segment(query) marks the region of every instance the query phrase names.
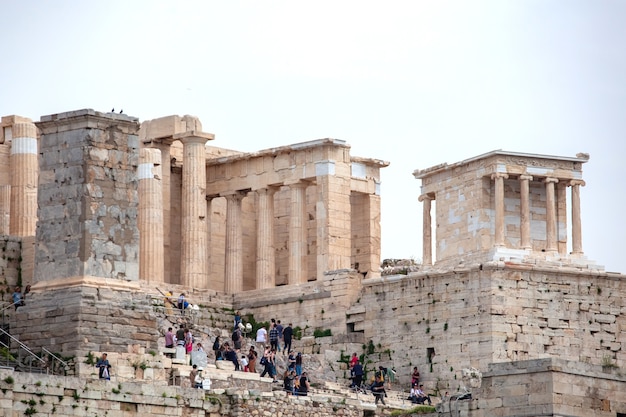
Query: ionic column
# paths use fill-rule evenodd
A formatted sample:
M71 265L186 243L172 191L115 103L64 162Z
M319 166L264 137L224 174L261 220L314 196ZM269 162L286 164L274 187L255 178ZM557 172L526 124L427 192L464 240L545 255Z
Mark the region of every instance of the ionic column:
M224 291L229 294L235 294L243 291L243 249L241 207L241 202L247 192L236 191L229 194L222 194L226 199L227 203L226 220L225 255Z
M159 149L153 148L141 148L139 155L138 178L139 208L138 213L138 225L140 237L139 254L139 274L141 280L157 283L164 283L164 256L163 233L163 206L161 176L161 153Z
M257 211L257 243L256 282L256 289L271 288L275 286L275 258L274 235L274 204L273 197L276 189L268 187L256 190L258 198Z
M213 135L199 132L186 132L175 135L174 139L180 139L183 145L182 189L181 232L182 236L181 249L181 284L192 288L208 288L207 241L206 190L206 156L205 145L208 140L213 139Z
M504 197L504 180L508 178L508 174L504 173L494 173L491 178L495 181L495 246L505 246L505 239L504 216L505 212Z
M37 131L35 125L31 122L19 122L12 125L12 133L13 137L11 145L10 156L11 185L10 234L17 236L35 236L37 217L38 157Z
M557 251L557 219L556 212L555 189L555 184L558 183L558 179L549 177L544 179L546 186L546 252L553 252Z
M533 177L529 175L520 175L519 179L520 181L520 232L521 240L520 244L522 249L530 249L532 248L530 232L531 228L530 219L530 205L529 182L532 181Z
M572 180L570 183L571 187L572 221L572 254L583 254L582 243L581 209L580 200L580 186L585 186L585 182L582 180Z
M10 235L10 219L11 185L0 185L0 235Z
M423 203L423 265L432 265L432 230L431 207L431 202L433 198L427 194L425 194L420 196L418 200Z
M288 282L290 285L303 283L307 283L306 270L307 236L306 229L306 192L307 184L302 182L290 184L291 198L290 222L289 227L289 271Z

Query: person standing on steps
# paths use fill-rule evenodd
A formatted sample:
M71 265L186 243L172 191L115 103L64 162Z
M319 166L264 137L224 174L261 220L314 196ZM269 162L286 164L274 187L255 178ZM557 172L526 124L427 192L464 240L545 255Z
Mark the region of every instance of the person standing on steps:
M101 379L110 380L110 369L111 367L110 363L107 358L107 353L103 353L100 359L97 361L96 366L99 370L99 378Z
M292 350L292 342L293 332L292 323L289 323L288 326L283 329L283 339L284 341L283 354L288 353Z

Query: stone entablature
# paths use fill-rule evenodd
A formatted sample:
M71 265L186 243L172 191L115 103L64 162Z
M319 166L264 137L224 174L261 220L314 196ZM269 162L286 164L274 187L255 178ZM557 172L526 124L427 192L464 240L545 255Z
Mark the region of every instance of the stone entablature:
M590 157L586 154L578 154L576 158L497 151L493 151L452 165L444 164L414 172L415 178L423 180L420 199L423 203L424 230L423 234L424 264L456 265L462 262L535 258L585 265L595 269L601 268L586 260L582 248L582 234L580 206L580 186L584 186L582 179L582 166ZM568 255L568 213L566 192L571 186L571 253ZM431 210L434 204L436 210L435 251L437 259L433 259Z

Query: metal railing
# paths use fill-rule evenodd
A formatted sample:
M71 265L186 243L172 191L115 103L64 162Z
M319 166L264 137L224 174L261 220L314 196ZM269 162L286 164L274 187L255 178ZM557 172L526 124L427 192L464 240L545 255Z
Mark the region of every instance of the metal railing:
M44 347L40 356L38 355L27 346L19 340L0 327L0 334L4 339L8 338L9 342L8 344L0 340L0 348L2 348L2 352L0 352L0 366L10 367L18 371L36 373L44 373L58 375L66 375L70 368L69 364ZM18 348L16 356L11 351L11 342L17 343Z

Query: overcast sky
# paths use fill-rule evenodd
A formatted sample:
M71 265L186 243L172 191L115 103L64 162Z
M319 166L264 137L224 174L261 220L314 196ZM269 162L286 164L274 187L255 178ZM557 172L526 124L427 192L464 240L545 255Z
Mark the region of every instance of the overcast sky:
M587 184L582 190L583 246L586 255L611 271L626 272L624 194L626 142L626 1L317 1L313 2L277 1L73 1L2 0L0 84L0 115L18 114L37 120L43 115L85 108L108 112L112 107L143 120L174 114L199 116L205 131L216 134L214 145L248 152L326 137L346 140L352 147L352 155L381 159L392 163L382 171L382 257L422 259L420 183L411 172L445 162L452 163L496 149L567 156L586 151L592 156L582 172Z

